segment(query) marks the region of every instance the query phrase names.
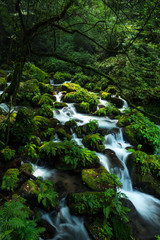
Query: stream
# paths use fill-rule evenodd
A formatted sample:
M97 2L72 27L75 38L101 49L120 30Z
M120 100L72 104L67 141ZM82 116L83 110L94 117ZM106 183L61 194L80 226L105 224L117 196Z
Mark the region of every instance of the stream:
M122 184L122 188L118 190L125 194L132 203L137 211L139 216L146 224L145 235L144 239L152 237L156 234L160 233L160 200L152 196L133 189L131 179L126 164L127 158L130 153L127 150L127 148L132 146L130 144L125 142L123 138L122 130L116 126L117 120L112 120L107 117L100 117L77 113L73 103L67 103L69 107L65 107L59 110L54 110L54 117L56 118L63 124L67 121L73 119L76 121L79 126L89 122L91 120L98 120L99 128L110 130L110 134L105 135L105 149L110 149L115 153L119 160L122 167L120 168L117 166L113 166L109 159L102 153L97 153L101 164L109 171L113 173L117 174ZM56 217L52 218L52 213L43 215L43 218L47 220L50 224L56 228L57 232L56 236L51 240L61 239L66 240L70 239L77 240L90 239L84 227L82 218L75 217L70 215L68 207L64 203L62 200L60 210L57 214ZM34 171L35 176L41 176L47 178L53 175L55 170L48 170L44 167L34 166L35 172ZM78 138L74 132L72 135L72 139L76 141L78 145L83 146L82 139ZM60 102L61 100L62 94L60 91L56 96L56 100ZM128 107L127 102L123 100L124 102L123 107L119 110L122 111ZM100 99L100 105L104 105L108 104L108 102ZM111 133L113 128L118 128L119 130L120 131Z
M127 159L130 153L127 150L127 148L132 146L124 141L123 136L122 129L118 128L117 123L118 120L112 120L107 117L100 117L84 114L77 113L73 103L67 103L69 107L65 107L59 110L54 110L54 117L60 121L62 125L67 121L73 119L76 121L79 126L89 122L91 120L98 120L99 128L103 129L107 129L110 133L105 136L105 149L110 149L115 153L119 160L119 162L122 167L117 166L113 166L109 159L104 154L100 153L96 153L100 160L100 163L109 171L113 173L117 174L122 184L122 188L117 190L125 194L132 203L137 211L139 215L146 224L145 235L144 239L149 239L160 232L160 200L152 196L133 189L132 182L130 177L129 172L126 166ZM72 216L69 211L69 209L66 205L64 200L62 199L59 212L55 214L51 213L44 213L42 218L49 222L55 228L57 232L55 236L52 240L89 240L90 238L84 226L83 218ZM33 163L34 173L35 177L41 176L45 179L50 178L55 175L57 170L53 169L53 170L34 164ZM83 146L82 139L77 137L75 133L72 134L72 139L76 141L78 145ZM60 92L56 94L56 100L60 102L62 97L62 93ZM124 104L120 111L122 111L128 107L127 102L123 100ZM2 109L7 112L8 108L5 104L1 104ZM100 99L100 105L104 105L108 104L108 102ZM116 129L120 129L117 132L111 130ZM51 84L54 85L53 81Z

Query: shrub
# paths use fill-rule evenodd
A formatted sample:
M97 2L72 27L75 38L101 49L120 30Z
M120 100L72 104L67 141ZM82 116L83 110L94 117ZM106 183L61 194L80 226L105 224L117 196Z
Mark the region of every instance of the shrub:
M54 78L54 82L55 84L59 84L65 82L66 81L70 81L72 77L72 75L68 73L56 72L53 77Z
M35 220L31 220L30 217L31 210L25 204L24 206L25 199L22 198L16 195L13 195L11 201L5 202L3 206L0 210L0 239L11 240L9 239L24 240L22 239L28 240L35 239L33 240L38 240L39 238L40 233L44 232L45 228L37 228L37 225Z
M0 156L2 160L7 162L8 161L12 160L12 159L15 155L15 150L9 148L9 146L7 146L0 151Z
M42 116L48 118L53 118L53 116L54 114L52 109L50 105L42 104L44 105L40 105L42 106L36 111L36 115Z
M18 180L19 170L15 168L11 169L8 169L4 175L2 181L2 183L1 188L4 189L5 189L9 191L11 190L12 191L17 187L17 183L19 179Z
M39 156L37 152L38 152L38 148L35 144L31 143L26 143L26 145L22 147L19 148L19 152L23 158L27 159L28 161L28 159L37 160Z

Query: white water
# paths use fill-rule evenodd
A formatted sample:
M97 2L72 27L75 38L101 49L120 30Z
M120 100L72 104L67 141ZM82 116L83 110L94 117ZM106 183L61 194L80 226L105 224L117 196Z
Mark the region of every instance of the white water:
M90 239L86 230L83 223L84 223L83 218L77 217L70 214L69 209L65 204L63 199L61 202L61 204L60 211L55 215L57 216L51 216L55 214L50 213L49 215L48 213L44 214L43 215L42 219L44 219L48 222L56 229L57 233L54 238L51 239L54 240L62 240L60 239L67 240L90 240Z
M127 152L127 148L132 145L125 142L123 138L122 130L120 129L118 133L112 133L105 136L105 148L114 151L120 162L122 168L113 167L109 159L105 155L101 153L97 153L97 157L98 156L102 165L109 171L116 173L119 177L122 184L122 189L119 190L126 195L130 201L131 201L142 218L146 220L153 228L158 229L160 228L160 200L154 197L144 193L134 190L132 186L132 182L126 165L127 158L130 153ZM54 113L54 117L57 118L63 125L67 121L72 119L76 120L78 125L82 125L89 122L91 120L98 120L99 126L100 128L104 128L110 130L117 127L117 120L111 120L107 117L90 116L86 114L80 114L76 112L75 108L73 103L69 103L68 106L60 110L56 110ZM74 228L77 229L78 227L78 231L82 231L79 222L77 228L76 222L80 220L74 220L75 218L69 214L68 210L65 209L68 207L63 207L59 214L64 216L65 222L64 227L63 224L55 225L58 231L56 239L88 239L85 237L77 238L81 233L78 232L78 235L70 237L69 238L65 236L66 232L64 231L67 225L70 230L66 230L72 232ZM82 146L82 139L77 138L76 134L73 134L72 138L80 145ZM61 93L56 94L57 101L61 101ZM126 101L124 101L124 106L120 110L122 111L128 107ZM100 104L106 105L108 102L100 99ZM57 222L59 218L57 215Z

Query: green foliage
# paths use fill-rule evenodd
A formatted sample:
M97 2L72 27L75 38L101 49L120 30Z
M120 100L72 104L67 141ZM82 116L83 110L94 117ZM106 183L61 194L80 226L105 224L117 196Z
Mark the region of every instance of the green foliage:
M39 87L41 94L46 94L44 93L52 94L53 92L53 86L49 84L44 84L46 83L39 82Z
M27 160L37 160L39 158L38 151L39 149L35 144L31 143L26 143L25 146L21 147L19 147L19 152L21 155L23 157Z
M80 110L81 112L85 113L89 113L90 109L90 104L87 102L83 102L79 104Z
M14 142L21 143L25 143L34 133L36 129L36 125L34 119L34 112L32 110L25 108L20 108L18 112L16 118L16 120L11 130L12 137L14 140Z
M104 144L103 146L104 138L105 137L100 136L100 135L98 132L97 134L93 134L84 136L82 142L84 145L86 147L92 150L94 150L99 152L103 152L103 151L105 148Z
M58 143L51 141L47 142L43 142L45 143L40 147L40 157L44 159L46 159L46 158L50 160L51 160L57 155L62 154L62 152L64 149L64 148L61 143Z
M15 150L9 148L9 146L7 146L0 151L0 155L3 161L7 161L5 162L12 160L15 155Z
M88 126L90 130L91 133L95 132L98 128L99 127L98 120L89 120Z
M35 106L41 106L45 104L46 105L50 105L52 108L53 104L53 101L50 95L46 94L42 94L44 95L39 96L41 95L34 96L32 99L32 104Z
M1 188L4 189L5 189L9 191L11 190L12 191L16 188L18 180L19 180L18 176L19 174L19 170L15 168L11 169L8 169L4 175L2 181L2 183Z
M54 79L54 83L56 84L60 84L66 81L70 81L72 77L72 75L66 72L67 73L57 72L56 72L53 77Z
M109 100L111 97L111 93L106 92L102 92L101 94L101 98L105 100Z
M135 110L131 111L129 110L125 113L127 113L128 121L130 122L130 126L128 127L126 127L132 131L130 132L134 134L134 137L137 142L137 143L142 144L142 148L145 144L147 145L151 148L147 150L149 150L152 152L158 153L160 148L160 128L152 122L146 117L141 113ZM128 132L129 134L129 131Z
M7 82L5 78L1 77L0 78L0 92L2 89L2 92L7 85Z
M40 233L44 232L45 228L37 228L37 225L35 220L30 220L30 209L24 204L25 200L25 199L21 198L16 195L14 195L11 201L6 202L0 210L0 239L4 240L8 240L13 239L21 240L26 239L24 240L29 240L33 239L34 240L38 240L39 238Z
M54 132L54 128L48 128L44 133L43 131L43 136L45 139L54 140L55 137Z
M56 129L56 132L58 136L60 139L61 140L66 140L64 139L71 140L72 136L73 135L67 134L67 133L65 129L61 128L60 127L57 131Z
M33 63L27 62L24 67L23 75L22 76L23 80L35 79L39 81L40 82L47 82L49 81L49 77L47 73L43 71L39 68L34 65Z
M43 205L47 210L51 210L51 209L56 207L58 204L57 199L58 195L56 191L55 193L53 186L54 186L54 183L52 181L46 180L44 181L42 181L38 182L39 190L37 193L37 197L39 204L41 201Z
M118 108L117 108L112 104L108 104L108 105L102 108L101 108L94 113L95 115L102 116L112 116L110 117L120 114L120 112Z
M42 104L44 105L40 105L42 106L36 111L36 115L42 116L48 118L53 118L54 112L53 114L53 110L50 105Z
M33 168L31 164L29 163L23 163L20 168L20 171L26 171L30 173L33 173Z
M99 230L98 235L100 238L101 239L105 239L110 240L113 236L113 234L112 229L113 231L112 227L111 227L109 222L107 222L101 226Z
M40 131L47 130L49 128L50 124L49 119L45 117L41 116L35 116L34 119L36 127L36 130L37 128L39 132Z

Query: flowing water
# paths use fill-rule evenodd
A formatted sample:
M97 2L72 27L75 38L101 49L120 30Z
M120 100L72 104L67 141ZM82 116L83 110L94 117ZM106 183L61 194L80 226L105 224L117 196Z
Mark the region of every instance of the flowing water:
M127 152L127 148L131 146L130 144L125 142L123 138L122 130L120 128L119 131L108 134L105 137L105 149L113 150L119 160L118 166L113 166L109 158L105 155L101 153L97 153L97 157L98 156L102 165L109 171L117 174L122 184L122 189L118 190L125 194L132 203L143 220L144 219L146 221L148 226L152 229L154 233L160 232L160 200L152 196L138 191L133 189L131 180L126 164L127 158L130 153ZM52 218L50 213L42 216L57 229L57 235L54 239L61 239L65 240L70 239L78 240L89 239L83 224L83 220L79 218L70 215L68 208L62 204L60 211L54 219ZM110 130L111 133L113 129L118 128L116 124L118 120L112 120L107 117L100 117L77 113L73 103L69 103L68 107L64 107L63 109L54 111L54 117L56 118L63 124L67 121L72 119L76 120L78 125L82 125L89 122L91 120L98 120L99 126L100 128ZM40 168L38 167L35 171L35 175L38 176L40 175L46 178L54 174L54 171L48 171L44 168ZM74 132L72 137L79 145L83 146L82 139L78 138ZM60 93L56 94L57 101L61 101L62 94ZM127 103L124 99L124 105L120 110L122 111L128 107ZM100 100L100 105L109 104L104 100Z

